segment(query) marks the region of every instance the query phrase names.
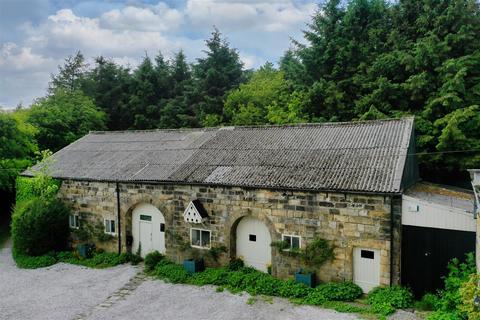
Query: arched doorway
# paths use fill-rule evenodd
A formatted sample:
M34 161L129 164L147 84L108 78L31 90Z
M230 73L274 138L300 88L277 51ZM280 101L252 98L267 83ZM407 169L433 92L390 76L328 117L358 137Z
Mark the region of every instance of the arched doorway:
M267 272L268 267L271 263L271 235L266 225L259 219L252 217L243 217L239 222L236 229L236 253L237 257L242 258L247 266L251 266L260 271Z
M161 253L165 253L165 219L162 213L154 206L150 204L140 204L132 211L132 233L133 239L132 250L135 254L141 247L140 253L143 258L149 253L156 250Z

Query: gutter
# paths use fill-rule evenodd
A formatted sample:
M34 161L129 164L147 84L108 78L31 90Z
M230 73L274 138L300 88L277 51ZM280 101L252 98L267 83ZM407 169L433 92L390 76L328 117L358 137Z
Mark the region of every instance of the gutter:
M121 240L121 219L120 200L120 193L119 184L117 180L116 183L116 187L117 205L117 218L118 238L118 254L121 254L122 249Z

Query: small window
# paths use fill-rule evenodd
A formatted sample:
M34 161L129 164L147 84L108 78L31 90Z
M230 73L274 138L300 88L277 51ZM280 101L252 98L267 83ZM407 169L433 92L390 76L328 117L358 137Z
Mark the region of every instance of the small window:
M366 250L361 250L361 258L372 259L374 259L374 251Z
M191 232L191 244L193 247L206 248L210 248L211 236L211 231L207 230L197 229L193 229L192 227Z
M146 215L140 215L140 220L146 221L150 221L152 220L152 216Z
M77 229L79 228L79 216L76 214L71 214L69 217L69 224L70 228Z
M256 235L252 234L249 234L249 241L256 242Z
M110 234L114 234L116 233L116 229L115 220L107 219L105 219L104 222L105 229L105 233Z
M164 223L160 223L160 232L165 232L165 224Z
M300 249L301 245L300 246L301 240L300 236L290 235L282 235L282 239L288 244L287 248L284 250L293 250Z

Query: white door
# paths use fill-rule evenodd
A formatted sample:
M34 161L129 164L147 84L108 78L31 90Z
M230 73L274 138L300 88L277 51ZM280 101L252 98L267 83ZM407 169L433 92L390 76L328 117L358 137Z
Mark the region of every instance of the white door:
M251 217L243 217L238 224L236 232L236 251L237 257L242 258L247 266L251 266L260 271L267 272L268 265L271 265L271 237L268 229L264 223L258 219Z
M363 289L364 293L368 293L372 289L380 284L380 254L379 250L376 250L364 248L354 248L354 257L353 261L354 273L354 282L358 285Z
M139 231L140 229L139 236L139 245L141 245L141 254L151 252L153 247L152 226L152 224L151 219L147 220L143 220L142 218L147 218L147 217L151 218L151 216L141 215L139 223Z
M161 253L165 253L165 220L163 215L155 206L148 204L140 204L133 210L132 217L132 230L133 242L132 249L133 253L137 252L141 243L141 254L144 258L146 254L156 250Z

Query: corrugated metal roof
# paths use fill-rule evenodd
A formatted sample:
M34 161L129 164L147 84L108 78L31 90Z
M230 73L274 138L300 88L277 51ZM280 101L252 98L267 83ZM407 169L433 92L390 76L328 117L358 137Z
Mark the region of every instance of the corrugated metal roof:
M452 186L442 185L426 182L420 182L405 191L405 195L430 202L449 207L460 209L469 212L473 212L474 204L474 195L473 191Z
M400 192L404 165L413 125L413 118L357 122L295 125L285 126L232 127L224 128L110 132L93 132L56 153L51 170L54 177L68 179L175 182L274 188L284 189L339 190L364 192L395 193Z

